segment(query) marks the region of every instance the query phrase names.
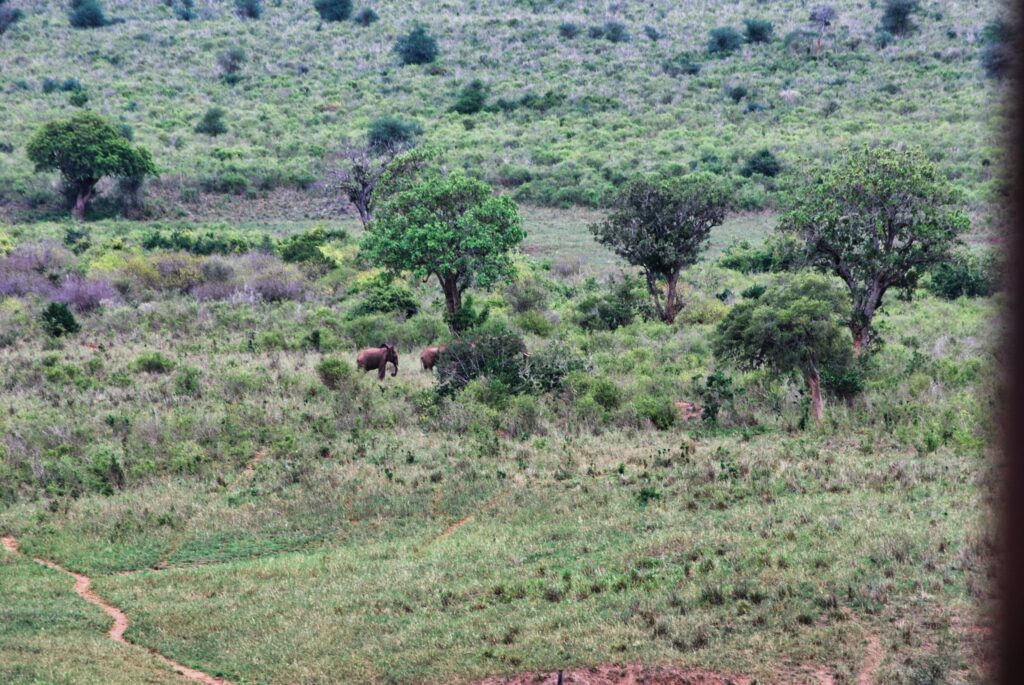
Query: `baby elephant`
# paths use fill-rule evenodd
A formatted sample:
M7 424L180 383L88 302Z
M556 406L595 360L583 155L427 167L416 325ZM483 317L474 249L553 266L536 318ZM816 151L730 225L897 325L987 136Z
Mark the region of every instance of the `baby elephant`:
M445 351L446 346L442 345L435 347L428 347L421 353L420 358L423 370L428 371L432 370L436 364L440 355Z
M395 346L385 343L376 348L370 348L360 351L357 358L357 368L367 371L377 369L379 381L385 378L386 367L389 362L393 364L392 376L396 376L398 371L398 355Z

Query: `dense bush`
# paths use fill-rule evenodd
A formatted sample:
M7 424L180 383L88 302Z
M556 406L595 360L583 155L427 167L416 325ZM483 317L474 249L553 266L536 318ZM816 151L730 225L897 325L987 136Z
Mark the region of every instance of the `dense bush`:
M332 390L339 390L344 388L353 378L353 370L350 364L340 359L330 357L326 357L316 366L316 371L322 383L328 388Z
M232 47L218 55L218 66L220 67L222 79L230 85L238 83L241 79L241 69L246 60L246 55L244 50L239 47Z
M198 18L198 15L195 10L194 5L194 0L176 0L173 7L176 18L183 21L192 21Z
M694 61L693 57L689 53L683 52L677 54L663 63L662 68L665 73L670 76L675 77L682 75L696 75L700 73L702 66L699 62Z
M592 292L582 297L576 304L575 323L585 330L613 330L631 324L639 314L651 315L646 294L637 277L625 276L619 282L610 281L604 293Z
M357 12L354 18L356 24L363 27L367 27L379 20L378 14L371 8L363 8Z
M418 303L412 292L408 288L396 281L393 275L388 272L383 272L366 283L361 288L364 298L352 311L352 316L359 316L374 313L398 313L409 318L418 312Z
M576 350L563 341L556 341L531 354L529 361L529 377L536 388L541 391L551 391L562 387L565 380L571 373L584 371L586 367L586 362Z
M786 271L797 268L801 260L798 240L791 236L773 235L768 238L762 246L758 247L751 246L749 242L744 240L735 242L726 249L719 261L722 267L748 274Z
M71 78L63 80L48 78L43 78L41 86L43 93L48 94L57 91L62 91L67 92L84 89L84 87L77 79Z
M742 36L733 27L719 27L710 31L707 49L708 53L714 55L723 55L730 54L740 48L743 42Z
M325 255L321 248L331 241L344 241L347 237L344 231L327 231L320 227L317 227L279 242L278 251L282 259L287 263L300 264L319 272L323 273L335 267L336 263L332 258Z
M419 125L413 122L407 122L393 116L386 116L375 119L369 126L367 136L369 145L376 149L385 149L411 143L421 131Z
M726 94L734 103L738 103L749 94L749 90L745 85L737 84L738 85L733 85L726 88Z
M69 104L74 107L83 107L89 102L89 96L87 91L83 89L72 91L69 97Z
M313 4L321 19L330 22L334 22L347 20L351 16L352 10L352 4L351 0L314 0Z
M217 136L226 133L228 129L223 119L226 113L224 109L216 106L208 109L195 127L195 132L211 136Z
M624 24L614 21L608 21L601 25L597 26L592 26L588 31L589 37L595 39L604 39L614 43L628 42L630 39L629 33Z
M235 6L237 15L244 19L258 19L261 17L263 10L262 0L235 0Z
M572 22L564 22L559 25L559 34L562 38L570 40L576 38L580 33L580 27L576 24Z
M431 63L435 61L439 53L437 42L428 32L424 25L416 25L409 33L402 36L397 40L394 48L403 65L419 65Z
M1014 42L1013 30L1010 24L1001 18L988 24L982 31L980 37L982 45L981 56L982 67L987 75L992 78L1003 78L1011 72L1014 52L1013 48Z
M57 291L54 295L55 300L66 304L78 312L88 312L99 308L104 301L114 301L119 299L119 293L107 279L86 279L75 275L66 277Z
M527 370L525 354L526 348L522 338L509 331L497 328L492 330L479 330L468 333L463 338L448 345L445 354L441 355L436 366L438 392L443 395L451 395L459 392L475 379L484 378L500 384L506 392L513 394L526 391L531 387L531 380Z
M755 174L759 174L769 177L774 177L778 175L782 168L781 164L772 152L768 148L764 148L757 151L746 160L741 170L741 174L745 177L750 177Z
M142 247L148 250L160 249L185 251L195 255L207 256L213 254L240 254L257 249L271 251L275 248L268 235L258 236L226 230L213 230L197 231L181 228L167 229L154 229L144 234L141 240Z
M973 253L959 253L952 258L933 267L926 282L927 289L936 296L950 300L962 297L984 297L992 295L999 290L1002 278L996 255L992 253L987 255L981 255Z
M109 22L104 13L102 6L98 0L72 0L69 6L69 20L72 27L77 28L98 28L108 25Z
M913 31L916 27L911 16L918 11L920 5L919 0L886 0L882 18L880 24L880 29L896 36L904 35Z
M489 92L488 88L480 79L474 79L460 90L452 108L455 112L466 115L469 115L477 113L484 109Z
M60 302L51 302L39 316L44 329L49 336L58 337L76 333L80 330L80 326L67 304Z
M174 361L158 351L148 351L137 356L133 362L133 368L139 372L155 374L162 374L171 372L175 366Z
M711 424L717 424L722 410L728 411L732 409L735 394L732 385L732 378L719 369L707 376L698 388L698 392L702 405L702 420Z
M23 17L23 12L19 9L11 8L6 4L7 0L0 0L0 37Z
M772 41L774 28L772 23L764 19L757 18L745 19L745 38L748 43L767 43Z
M635 404L637 413L640 417L646 419L658 430L667 430L674 426L679 416L679 410L667 399L645 395L636 400Z

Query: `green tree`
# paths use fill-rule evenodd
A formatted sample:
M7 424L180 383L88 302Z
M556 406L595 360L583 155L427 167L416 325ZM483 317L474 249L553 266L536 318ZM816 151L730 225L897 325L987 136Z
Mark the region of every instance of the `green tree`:
M870 339L872 322L889 288L912 292L920 276L934 265L947 260L969 225L968 217L954 206L958 198L936 168L919 148L876 147L852 150L804 189L780 222L780 230L802 237L804 258L811 266L836 273L848 287L853 303L848 324L853 335L855 353L859 355Z
M811 395L811 411L815 420L820 421L823 414L820 371L821 367L842 368L849 365L850 353L849 339L842 326L851 306L840 288L823 275L811 273L782 274L757 298L744 300L733 307L719 325L713 343L714 352L717 358L751 368L766 368L777 374L787 374L797 370L803 375Z
M103 27L110 23L104 13L102 6L98 0L72 0L69 6L69 21L72 27L77 28L98 28Z
M731 201L729 190L718 177L707 173L697 173L674 179L642 178L628 183L617 196L614 208L606 220L590 227L598 242L609 247L629 263L642 269L658 315L665 323L673 323L681 307L677 293L678 280L684 268L695 263L706 246L711 228L722 224Z
M31 137L26 148L28 158L34 163L37 172L57 170L76 197L73 212L74 218L83 219L88 202L95 196L97 183L104 177L141 178L148 175L155 175L156 171L149 150L132 144L123 132L95 113L81 112L64 121L48 122Z
M335 22L347 20L351 16L352 8L352 4L351 0L314 0L314 6L323 21Z
M395 50L398 54L403 65L414 65L432 63L436 58L439 52L436 40L429 34L423 25L416 25L409 33L400 37L396 43Z
M420 279L436 277L444 293L449 322L457 316L462 306L462 295L469 286L490 287L512 274L513 267L509 254L525 237L517 206L510 198L495 196L487 184L456 172L446 176L433 174L399 189L380 204L369 230L361 243L361 253L370 262L394 272L408 272Z

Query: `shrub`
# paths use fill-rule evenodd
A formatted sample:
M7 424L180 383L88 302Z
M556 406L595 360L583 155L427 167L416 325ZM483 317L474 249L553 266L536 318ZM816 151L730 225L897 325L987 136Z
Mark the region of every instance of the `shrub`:
M803 55L809 55L813 54L817 51L818 41L818 35L810 31L798 29L788 33L783 40L784 45L787 50L794 54Z
M530 379L536 388L541 391L550 391L560 388L568 375L574 372L583 372L586 368L586 363L576 350L563 341L554 341L530 356L529 373Z
M345 241L347 234L343 231L326 231L319 226L286 239L279 244L278 251L281 257L286 263L303 264L325 272L335 267L337 262L324 254L320 247L333 240Z
M692 57L689 53L683 52L677 54L662 64L662 68L665 73L673 78L682 75L696 75L700 72L702 65L694 61Z
M611 380L605 377L596 377L591 382L588 394L596 403L604 409L610 411L618 408L621 404L623 398L623 394L620 388Z
M41 314L40 318L45 331L52 337L59 337L76 333L80 330L80 326L66 303L59 302L50 302Z
M994 253L985 256L967 253L959 253L951 259L937 265L930 271L926 286L929 291L938 297L950 300L962 297L984 297L992 295L998 290L1001 283L1001 273Z
M201 388L201 373L199 369L192 367L186 366L179 368L174 377L174 389L176 394L191 397L196 397L200 394Z
M231 86L241 80L241 69L246 60L246 55L244 50L239 47L233 47L218 55L218 64L221 70L222 79Z
M719 369L712 374L707 376L698 391L703 406L702 419L705 423L717 424L720 413L724 409L728 410L732 408L734 397L731 378Z
M99 307L103 301L109 301L118 299L118 293L111 283L105 279L95 280L89 280L76 276L68 276L54 296L54 300L67 304L76 311L81 312L93 311Z
M208 109L195 127L195 132L215 137L227 132L227 126L223 120L226 113L224 109L215 106Z
M19 9L14 9L5 5L5 0L0 0L0 35L3 35L6 31L23 17L23 12Z
M345 387L351 380L353 376L353 371L351 365L340 359L329 357L322 359L316 368L316 372L324 386L332 390L339 390Z
M247 19L258 19L261 17L263 10L262 0L235 0L235 4L236 12L240 18Z
M378 14L371 8L363 8L356 13L354 20L356 24L363 27L367 27L379 20Z
M550 318L544 314L538 311L529 311L522 314L518 317L517 322L521 330L525 332L532 333L540 337L545 338L551 335L555 327L555 322Z
M370 146L378 150L382 150L397 146L411 143L421 131L419 125L413 122L406 122L393 116L383 116L372 121L368 129L368 142Z
M499 328L495 330L480 330L469 333L459 340L448 345L444 355L440 356L437 365L437 391L443 395L451 395L463 390L472 380L483 377L501 383L508 393L515 394L526 391L532 386L524 358L525 344L520 337L509 331Z
M655 26L645 25L644 30L645 35L652 41L656 41L660 40L662 36L660 32Z
M730 54L740 48L743 42L741 35L733 27L719 27L710 31L709 36L709 42L707 48L708 53L714 55L725 55Z
M560 36L565 39L570 40L575 39L580 34L580 27L576 24L572 22L562 22L559 26L558 31Z
M521 314L531 311L541 311L547 306L548 298L548 292L541 280L528 274L520 276L506 286L503 292L504 298L514 313Z
M604 39L614 43L629 42L630 37L624 23L613 21L608 21L601 25L591 27L588 31L589 38L598 39Z
M741 84L727 87L726 94L734 103L737 103L748 95L749 92L747 87Z
M314 0L313 4L320 17L323 21L334 22L347 20L351 16L352 10L352 4L351 0Z
M675 424L678 417L678 411L672 403L666 399L648 396L644 396L638 399L635 404L638 415L650 421L657 430L668 430Z
M881 49L888 47L895 42L895 36L888 31L879 28L874 37L874 44L876 48Z
M69 20L72 27L77 28L98 28L106 26L110 23L104 13L102 6L98 0L72 0L69 7Z
M184 21L192 21L199 17L198 16L194 8L194 0L177 0L174 5L174 13L177 19Z
M1010 24L1002 19L998 19L985 26L980 35L982 44L981 57L981 62L987 76L999 79L1009 74L1011 70L1013 54L1013 30Z
M631 324L639 313L650 314L646 297L638 278L627 276L618 282L610 281L606 293L588 295L577 303L575 322L585 330L612 330Z
M741 175L748 178L755 174L760 174L767 177L775 177L781 172L781 164L772 152L767 147L757 151L748 158L741 169Z
M722 267L750 274L793 270L800 264L801 258L798 240L791 236L783 235L774 235L769 237L761 247L752 247L748 241L737 241L728 247L718 262Z
M469 115L480 112L485 106L489 91L488 87L480 79L475 79L461 89L452 108L456 112L460 114Z
M398 55L403 65L420 65L435 62L439 52L436 40L429 33L424 25L416 25L409 33L399 38L396 43L394 49Z
M141 372L155 374L161 374L170 372L175 366L174 361L157 351L145 352L136 357L133 363L133 367L136 371Z
M880 24L880 29L896 36L905 35L915 30L916 26L911 16L919 10L919 0L886 0L884 12Z
M373 313L386 313L395 312L410 318L418 312L418 304L412 292L402 284L395 281L393 275L388 272L383 272L363 286L364 299L352 310L352 316L360 316Z
M745 19L745 38L747 43L767 43L772 40L774 28L772 22L759 18Z
M83 89L73 91L69 97L69 104L75 107L83 107L89 102L89 96L87 91Z
M717 323L728 313L728 306L714 298L699 298L692 300L686 304L681 313L681 318L684 324L691 325L704 325Z

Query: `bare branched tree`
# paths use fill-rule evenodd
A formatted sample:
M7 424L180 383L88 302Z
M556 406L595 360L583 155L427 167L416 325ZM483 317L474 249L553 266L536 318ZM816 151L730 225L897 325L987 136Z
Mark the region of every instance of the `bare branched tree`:
M396 158L409 148L408 144L397 144L380 146L358 145L349 143L330 156L327 161L321 185L329 190L337 192L349 203L354 206L365 229L372 219L372 205L374 193L381 181L390 170Z

